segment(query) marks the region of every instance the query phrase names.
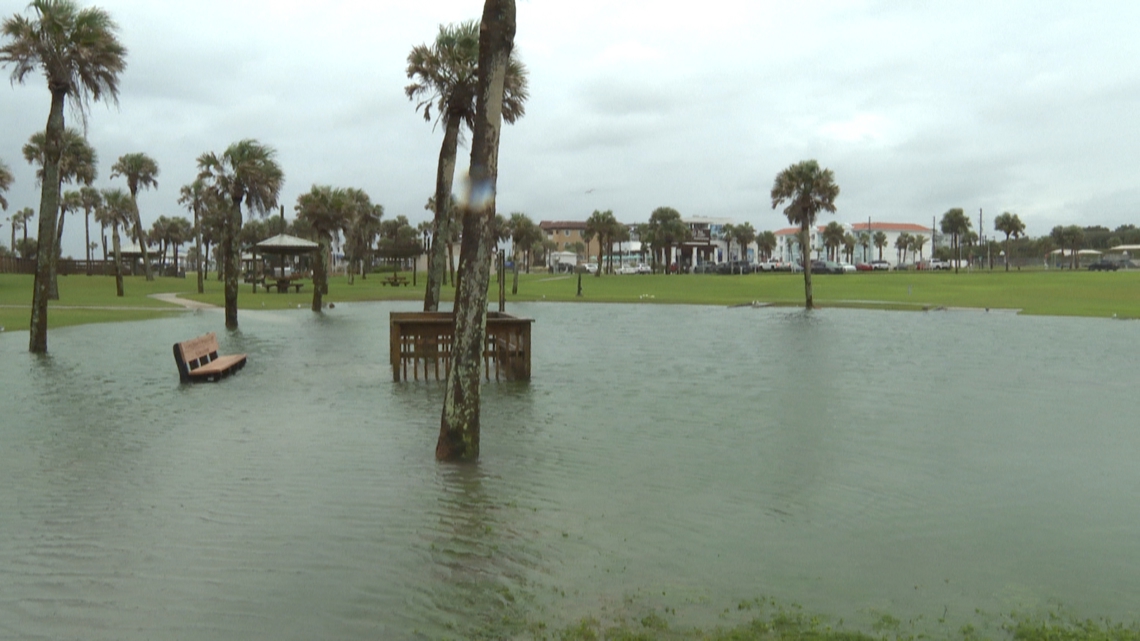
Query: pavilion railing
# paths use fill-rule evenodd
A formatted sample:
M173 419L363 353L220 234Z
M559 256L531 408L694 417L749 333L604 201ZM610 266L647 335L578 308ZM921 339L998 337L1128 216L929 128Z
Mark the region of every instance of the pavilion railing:
M421 369L424 379L445 380L450 369L455 325L452 312L390 312L390 361L394 381L420 380ZM483 354L484 373L487 380L529 380L531 373L531 328L534 319L521 318L499 312L488 312L486 342Z

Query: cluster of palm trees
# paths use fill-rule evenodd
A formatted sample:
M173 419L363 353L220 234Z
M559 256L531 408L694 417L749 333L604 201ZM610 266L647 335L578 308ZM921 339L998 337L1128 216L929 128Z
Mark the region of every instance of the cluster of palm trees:
M42 171L39 176L41 193L36 273L30 327L29 350L36 353L47 352L47 321L49 289L55 256L56 218L60 210L62 177L61 172L66 129L64 116L66 103L70 97L72 110L85 120L90 101L117 101L119 76L126 66L126 50L116 36L118 27L106 12L97 8L80 9L70 0L33 0L29 6L34 16L30 18L17 14L5 20L0 30L7 42L0 49L0 65L12 67L11 81L21 84L36 71L44 73L51 96L51 104L43 141Z

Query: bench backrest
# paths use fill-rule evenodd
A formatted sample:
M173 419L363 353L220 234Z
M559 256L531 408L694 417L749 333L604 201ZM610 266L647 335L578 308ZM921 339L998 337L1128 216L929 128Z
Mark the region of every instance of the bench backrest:
M218 345L215 333L212 332L202 336L175 344L175 350L188 370L193 370L217 358Z

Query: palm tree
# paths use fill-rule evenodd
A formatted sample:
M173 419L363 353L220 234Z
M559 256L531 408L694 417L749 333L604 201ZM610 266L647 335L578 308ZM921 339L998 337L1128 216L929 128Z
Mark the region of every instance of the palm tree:
M193 213L193 225L195 245L195 270L197 274L197 290L200 294L204 292L204 278L202 246L202 233L201 214L206 204L205 200L209 191L201 179L197 179L180 188L179 204L186 206Z
M47 309L51 262L54 256L51 246L56 236L55 227L61 189L60 158L65 127L64 110L67 97L72 98L72 106L85 122L89 102L107 99L117 103L119 74L125 69L126 50L116 38L117 25L106 12L97 8L80 9L70 0L33 0L29 6L36 15L31 20L17 14L5 20L0 30L8 42L0 49L0 64L13 66L11 81L22 84L29 74L39 69L44 73L51 96L51 104L45 132L45 159L42 179L38 241L42 246L37 252L37 262L30 327L29 348L33 353L47 352Z
M295 208L298 220L308 225L320 245L313 269L314 290L311 308L313 312L320 312L323 306L322 295L327 292L328 274L327 260L331 249L332 238L348 226L350 218L349 196L344 189L335 189L330 186L321 186L313 185L309 192L298 197Z
M13 214L11 218L12 230L11 248L14 254L16 247L15 232L18 227L23 231L23 242L26 246L28 240L27 233L28 221L35 216L35 212L31 207L26 207Z
M441 25L435 41L431 46L424 44L414 47L408 56L407 77L414 82L404 88L409 100L418 99L415 110L423 112L425 121L431 122L433 106L436 113L436 122L443 125L444 137L439 156L434 200L436 207L434 211L433 246L428 258L428 283L425 295L424 311L437 311L444 269L446 246L441 242L449 238L450 215L446 205L451 202L451 194L457 150L464 124L472 131L475 123L479 49L479 24L473 20L458 24ZM507 62L502 101L502 119L512 124L525 113L524 104L527 98L527 76L525 66L511 53Z
M881 231L876 231L873 236L873 242L878 250L878 260L882 262L882 252L888 243L888 238L885 232Z
M137 202L137 194L140 188L146 189L157 188L158 184L156 178L159 173L159 169L156 161L143 153L132 153L121 156L112 167L111 179L121 176L126 178L134 209L134 222L135 236L142 252L145 273L147 281L152 281L154 277L151 269L146 241Z
M827 259L839 261L839 249L842 245L845 231L841 225L835 221L830 221L823 231L823 238L824 244L827 249Z
M597 237L599 247L598 260L599 264L595 276L599 278L604 270L604 264L607 248L612 252L612 243L614 228L617 222L611 210L601 211L595 210L587 220L585 232L583 236L587 244Z
M531 261L529 256L530 248L542 239L542 231L525 213L515 212L510 215L507 225L512 243L512 258L514 265L513 272L512 295L516 295L518 290L519 268L520 257L526 263L528 274Z
M229 211L225 213L221 242L224 266L226 328L236 329L238 325L237 307L240 249L238 237L242 221L241 207L244 201L247 208L263 216L275 209L284 178L283 173L275 158L276 150L251 139L245 139L231 145L219 156L212 153L204 154L198 158L199 178L216 191L218 197L228 199Z
M480 389L486 338L486 317L491 258L494 247L494 228L499 145L505 102L505 90L516 28L514 0L485 0L479 38L477 98L476 114L471 146L468 208L463 218L462 248L460 257L461 271L454 309L455 324L451 366L446 382L440 432L435 453L437 460L475 460L479 452L479 435Z
M10 188L14 178L9 167L0 159L0 209L6 211L9 204L4 195Z
M858 241L854 235L850 233L845 233L843 237L843 245L847 260L846 262L851 263L855 262L853 257L855 249L858 243Z
M361 274L362 279L366 277L365 260L371 260L374 244L380 232L381 222L384 212L383 205L373 204L367 193L360 189L350 188L345 190L347 201L347 224L345 228L345 253L351 263L355 264ZM349 284L354 284L354 276L357 269L349 269Z
M863 248L863 260L868 261L869 250L871 243L871 234L867 231L859 232L857 239L858 245Z
M732 259L731 249L735 227L732 223L721 226L721 234L726 244L724 262L731 263Z
M910 238L908 233L903 232L899 234L894 244L896 251L897 262L900 264L904 263L906 259L906 253L909 246Z
M912 251L916 253L920 263L923 259L923 249L928 239L922 234L917 234L911 238L912 247Z
M940 228L942 232L952 236L952 244L955 250L956 259L955 264L955 273L958 273L961 260L961 245L962 235L971 229L972 224L970 220L964 213L962 208L952 208L945 213L940 221Z
M822 169L815 160L807 160L790 166L777 175L771 193L773 210L786 201L789 205L783 210L790 223L799 225L802 238L806 239L819 211L836 212L835 200L839 193L839 187L835 184L833 173L830 169ZM809 257L804 253L805 309L813 309L813 298L811 280L811 269Z
M746 222L742 224L734 226L732 236L736 242L740 249L740 261L747 261L747 246L753 242L756 238L756 231L750 223ZM741 273L743 273L743 267L741 267Z
M1019 238L1024 234L1025 226L1016 213L1005 212L994 219L994 229L1005 234L1005 249L1004 253L1005 259L1005 271L1009 272L1009 260L1010 250L1009 243L1010 237Z
M122 189L110 189L102 191L102 206L96 210L95 217L97 222L105 227L109 225L112 229L112 240L114 267L114 272L116 280L117 297L124 296L119 226L130 224L131 219L132 205L128 195Z
M1059 247L1064 254L1065 248L1069 248L1070 254L1070 269L1076 269L1079 265L1079 249L1084 240L1084 232L1082 228L1076 225L1064 226L1057 225L1051 231L1050 237Z
M759 251L765 260L770 259L778 244L775 234L771 231L765 231L758 234L756 240Z
M89 185L85 185L80 190L81 207L83 208L85 215L85 243L87 248L86 253L86 272L89 277L92 273L91 267L92 253L92 244L90 240L90 221L91 213L99 208L102 203L102 196L99 190Z
M164 240L165 244L173 248L174 252L173 259L173 272L176 276L180 273L179 262L179 250L181 245L189 241L194 233L193 227L190 221L182 217L174 217L166 227Z
M690 230L683 221L680 213L672 207L659 207L652 212L648 223L654 252L654 261L660 253L665 273L669 273L670 254L672 247L676 244L684 242L690 238Z

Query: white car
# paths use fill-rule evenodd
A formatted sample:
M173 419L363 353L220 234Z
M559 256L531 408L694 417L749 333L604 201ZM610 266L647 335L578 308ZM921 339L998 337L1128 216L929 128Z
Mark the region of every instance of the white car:
M633 265L622 265L616 270L617 274L624 275L633 275L639 273L637 267Z
M855 265L847 263L840 263L845 273L853 273L857 271L857 269Z
M651 274L652 270L649 265L643 263L636 266L636 273L641 274Z
M596 274L598 270L598 265L595 263L585 263L582 267L586 272L592 274Z

